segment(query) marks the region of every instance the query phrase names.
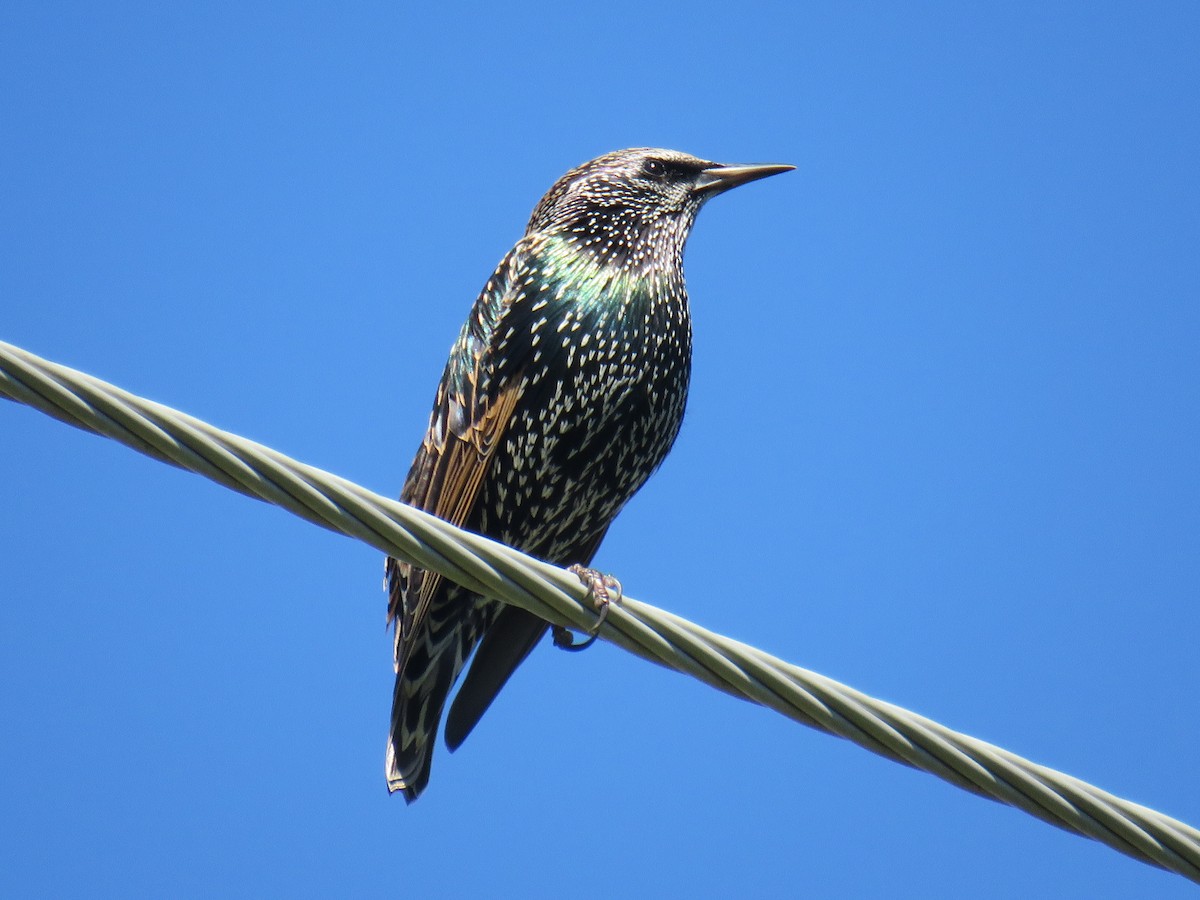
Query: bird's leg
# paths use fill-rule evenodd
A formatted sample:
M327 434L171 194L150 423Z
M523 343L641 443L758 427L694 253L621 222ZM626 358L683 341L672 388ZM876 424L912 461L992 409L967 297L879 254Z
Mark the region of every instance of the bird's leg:
M613 576L575 563L567 569L578 576L583 584L588 588L589 594L599 609L597 620L588 632L589 638L576 644L570 631L563 626L552 626L553 642L558 648L575 652L585 649L595 642L599 629L605 620L611 603L622 601L623 589L620 581Z

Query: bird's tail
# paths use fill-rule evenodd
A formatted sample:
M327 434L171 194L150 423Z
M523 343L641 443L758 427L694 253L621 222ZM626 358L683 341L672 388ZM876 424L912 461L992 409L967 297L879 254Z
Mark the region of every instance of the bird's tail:
M455 675L451 660L442 659L438 663L435 670L428 673L430 679L417 682L407 680L398 674L395 685L392 713L392 721L386 755L386 773L389 792L402 791L407 802L412 803L425 788L429 780L432 756L439 722L444 705Z
M402 791L407 802L413 802L426 787L430 776L430 767L440 721L449 694L467 659L500 606L493 601L484 601L454 585L443 585L446 594L432 604L418 634L397 634L396 678L386 759L386 773L389 791Z

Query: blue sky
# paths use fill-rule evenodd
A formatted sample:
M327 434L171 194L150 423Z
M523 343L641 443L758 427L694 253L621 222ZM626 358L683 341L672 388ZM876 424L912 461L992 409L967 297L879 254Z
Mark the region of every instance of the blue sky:
M617 146L666 146L729 162L792 162L798 171L721 196L702 212L686 257L697 343L689 414L673 456L613 527L597 560L639 598L1193 824L1200 823L1196 752L1200 561L1200 8L1188 3L854 4L460 5L74 4L7 2L0 11L0 337L392 495L400 488L457 325L543 191L567 168ZM604 646L574 656L539 647L459 753L437 753L430 790L411 808L385 792L382 767L392 673L377 552L15 405L0 408L0 894L657 895L1190 897L1193 885Z

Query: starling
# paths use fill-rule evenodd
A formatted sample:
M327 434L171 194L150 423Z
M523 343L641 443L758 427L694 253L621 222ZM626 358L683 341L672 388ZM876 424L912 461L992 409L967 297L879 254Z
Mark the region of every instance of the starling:
M564 174L535 207L525 233L488 280L453 346L435 398L429 425L402 490L400 500L557 565L587 566L616 515L666 457L681 426L690 379L691 323L682 267L684 245L697 213L707 199L729 188L794 168L786 165L723 165L666 149L629 149L606 154ZM413 802L427 785L436 733L447 697L473 650L475 657L447 717L445 740L452 751L462 743L519 664L550 626L527 611L472 593L428 571L388 558L389 622L395 619L395 687L386 764L388 787Z

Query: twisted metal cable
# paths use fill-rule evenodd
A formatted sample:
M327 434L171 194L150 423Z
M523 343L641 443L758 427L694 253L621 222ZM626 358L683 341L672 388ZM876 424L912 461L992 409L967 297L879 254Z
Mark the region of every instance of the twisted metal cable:
M577 576L485 538L460 530L430 515L159 404L135 396L105 382L0 342L0 396L22 402L73 426L112 438L158 460L205 476L229 488L282 507L322 527L357 538L386 553L437 572L471 590L515 604L555 624L586 630L596 619ZM1175 872L1200 884L1200 831L1184 823L988 744L703 628L669 613L626 597L609 612L599 636L643 658L686 673L725 692L761 704L803 724L849 740L879 755L930 773L968 791L1014 806L1055 826L1090 837L1136 859Z

